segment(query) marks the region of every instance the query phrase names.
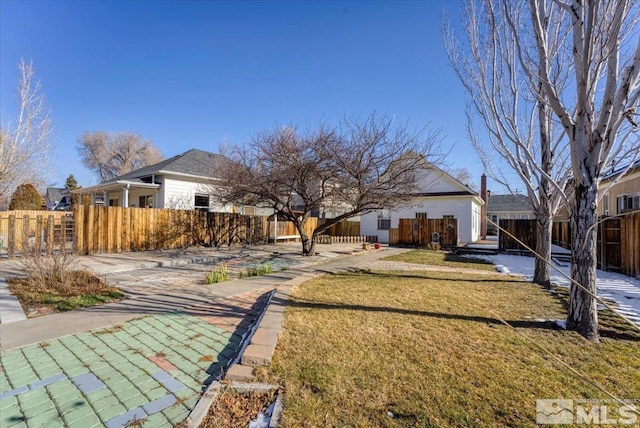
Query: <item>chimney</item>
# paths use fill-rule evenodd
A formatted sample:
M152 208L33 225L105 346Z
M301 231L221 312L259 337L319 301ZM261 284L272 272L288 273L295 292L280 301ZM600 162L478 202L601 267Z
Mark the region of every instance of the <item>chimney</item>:
M485 240L487 233L487 214L488 196L487 185L486 174L483 173L481 177L481 183L480 198L484 201L484 205L481 208L481 229L480 231L481 239Z

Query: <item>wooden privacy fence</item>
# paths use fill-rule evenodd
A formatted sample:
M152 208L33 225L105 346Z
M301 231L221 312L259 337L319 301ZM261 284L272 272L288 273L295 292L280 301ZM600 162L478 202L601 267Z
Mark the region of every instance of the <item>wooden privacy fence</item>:
M268 239L272 241L275 239L279 240L298 239L300 238L298 230L293 222L277 219L277 221L271 216L268 221ZM314 217L309 217L306 222L305 226L305 230L308 236L311 237L315 228L317 227L318 222L318 218Z
M558 221L553 223L552 232L552 242L553 244L567 249L571 249L571 233L570 224L568 220L564 220L562 221Z
M438 243L443 247L452 247L457 246L458 242L457 236L458 224L457 219L400 219L397 231L397 244L404 245L426 246L428 244L436 240L433 238L438 238ZM392 228L389 232L390 237L389 241L390 245L396 245L395 239L392 244ZM437 232L438 236L434 236Z
M74 211L78 254L111 253L157 249L182 248L194 245L213 246L265 242L267 236L266 217L258 216L248 216L232 213L220 213L190 210L108 207L79 206Z
M597 261L599 269L618 272L631 276L640 276L640 211L619 217L601 219L598 225L597 240ZM531 248L535 249L537 237L535 220L500 220L500 227L506 230L522 241ZM556 245L571 249L571 232L569 222L563 221L554 223L552 231L552 242ZM503 251L516 250L527 251L524 247L501 230L499 234L499 249Z
M499 221L498 242L498 247L500 251L529 251L525 246L535 250L537 242L537 228L535 220L517 219L502 219ZM523 245L517 240L522 241Z
M0 212L0 254L10 257L29 251L45 252L50 254L54 251L75 251L74 221L71 213L59 211L48 211L16 210L12 211Z
M329 228L323 232L323 235L336 236L346 237L349 236L360 236L360 221L351 221L345 219L334 225ZM327 220L325 219L318 219L318 226L322 226Z
M640 276L640 212L636 212L627 214L621 217L603 219L598 226L598 244L597 249L598 267L603 270L619 272L626 275L636 277Z

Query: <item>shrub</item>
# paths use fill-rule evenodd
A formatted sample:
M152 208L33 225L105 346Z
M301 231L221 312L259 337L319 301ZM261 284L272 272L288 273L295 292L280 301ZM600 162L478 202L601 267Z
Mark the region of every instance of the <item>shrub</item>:
M8 278L9 287L19 300L21 304L30 317L57 311L64 311L104 303L123 298L124 294L115 287L111 287L86 269L77 269L75 256L62 252L51 255L43 255L33 249L25 252L21 261L27 276L23 278Z

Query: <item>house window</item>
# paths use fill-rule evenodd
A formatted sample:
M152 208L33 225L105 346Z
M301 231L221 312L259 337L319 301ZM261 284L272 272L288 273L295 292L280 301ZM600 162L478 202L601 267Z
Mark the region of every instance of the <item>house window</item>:
M119 205L119 200L117 199L109 199L108 206L114 207L118 207Z
M145 208L144 207L152 208L153 206L153 195L147 195L143 196L140 196L139 199L139 207Z
M389 230L391 225L391 219L389 218L378 218L378 225L377 229L380 230Z
M455 219L455 215L454 215L448 214L450 215L443 215L443 219Z
M420 212L422 213L416 212L415 214L415 218L418 219L427 219L428 217L426 212Z
M391 227L391 223L390 212L387 210L382 210L378 215L377 229L380 230L389 230Z
M610 195L606 194L603 199L603 215L607 216L608 214L609 216L609 196Z
M640 209L640 195L622 195L617 198L617 214L620 214L626 211L628 211Z
M210 206L209 201L209 197L208 195L196 194L195 197L194 205L196 210L204 210L208 211Z

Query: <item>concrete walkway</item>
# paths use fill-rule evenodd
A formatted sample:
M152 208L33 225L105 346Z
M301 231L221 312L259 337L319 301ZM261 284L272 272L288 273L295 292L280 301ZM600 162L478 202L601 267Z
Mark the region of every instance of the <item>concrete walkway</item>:
M86 309L0 324L0 426L96 426L121 427L142 420L149 426L172 426L184 420L196 405L207 385L222 375L240 356L275 288L284 283L296 282L315 275L347 269L402 251L394 249L366 252L350 257L358 248L357 244L320 247L321 256L311 258L297 257L298 246L277 245L265 248L225 249L223 253L211 250L202 251L138 253L83 258L81 263L124 289L130 297L123 301ZM203 273L222 258L234 269L271 259L281 261L287 269L273 274L210 285L202 284ZM5 272L18 273L18 266L1 265Z

